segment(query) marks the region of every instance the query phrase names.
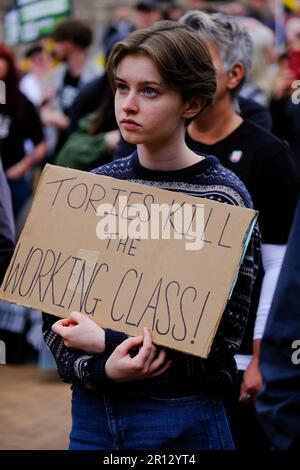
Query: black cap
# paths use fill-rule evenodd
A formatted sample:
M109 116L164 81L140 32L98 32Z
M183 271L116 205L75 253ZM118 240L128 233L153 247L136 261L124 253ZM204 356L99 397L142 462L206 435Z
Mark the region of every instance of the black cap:
M157 3L155 0L139 0L135 5L135 9L139 11L152 11L160 9Z

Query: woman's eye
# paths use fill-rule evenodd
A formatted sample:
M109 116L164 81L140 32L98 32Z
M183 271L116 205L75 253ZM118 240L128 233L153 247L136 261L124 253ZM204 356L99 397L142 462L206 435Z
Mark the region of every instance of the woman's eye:
M143 93L147 96L156 96L158 94L157 90L154 89L150 87L147 87L143 89Z
M122 93L122 92L126 92L128 89L128 87L124 84L118 83L116 86L117 90Z

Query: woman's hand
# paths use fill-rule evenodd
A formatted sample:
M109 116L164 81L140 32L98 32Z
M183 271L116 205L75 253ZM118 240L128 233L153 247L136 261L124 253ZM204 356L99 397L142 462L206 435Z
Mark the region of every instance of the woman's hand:
M161 348L157 356L157 348L152 342L152 341L149 329L145 327L144 330L144 335L129 338L124 341L117 347L108 359L105 366L106 373L109 378L118 382L123 382L139 380L150 378L163 374L171 365L171 361L166 359L166 352L165 348ZM143 344L137 355L133 357L130 356L130 350L135 347Z
M98 354L104 352L105 348L105 334L104 330L88 317L78 312L71 312L69 317L58 321L52 325L52 331L63 338L65 346L69 348L82 350L90 353L94 353Z

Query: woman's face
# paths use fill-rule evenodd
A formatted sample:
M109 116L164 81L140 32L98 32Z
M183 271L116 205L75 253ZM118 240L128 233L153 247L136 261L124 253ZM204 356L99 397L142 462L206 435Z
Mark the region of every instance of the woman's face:
M143 55L127 55L119 64L117 68L115 83L116 88L115 103L116 118L122 134L126 141L133 144L156 145L165 145L172 142L184 128L184 112L186 108L186 104L178 91L169 88L162 78L156 66L151 59Z
M0 80L4 80L6 78L8 71L9 67L7 62L4 58L0 58Z

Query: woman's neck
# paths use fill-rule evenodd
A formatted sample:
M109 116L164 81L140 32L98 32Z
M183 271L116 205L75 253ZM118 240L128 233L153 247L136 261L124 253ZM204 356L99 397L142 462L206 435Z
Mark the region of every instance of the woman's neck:
M213 104L204 110L196 119L192 121L188 127L188 134L192 139L208 145L212 145L222 140L232 133L236 129L238 128L243 121L243 118L235 112L233 104L225 103L218 105Z
M147 169L159 171L174 171L182 169L198 163L203 157L196 154L187 147L182 137L180 140L171 142L173 143L163 145L160 143L156 145L147 145L141 144L137 145L138 156L141 165Z

